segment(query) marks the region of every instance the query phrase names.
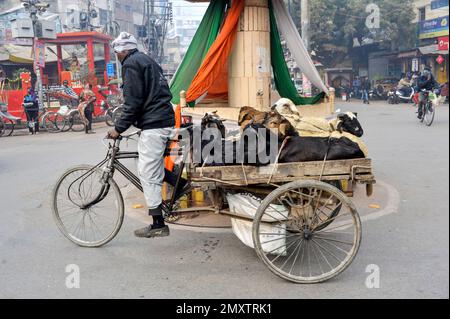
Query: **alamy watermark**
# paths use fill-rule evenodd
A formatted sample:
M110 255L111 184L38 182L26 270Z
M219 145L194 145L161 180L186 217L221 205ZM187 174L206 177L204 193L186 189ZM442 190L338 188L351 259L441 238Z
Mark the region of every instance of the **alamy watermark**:
M78 265L74 264L70 264L66 266L65 271L65 272L69 274L66 276L65 284L67 289L80 289L80 268Z
M366 273L370 273L369 274L366 279L365 284L368 289L379 289L381 286L380 268L379 266L374 264L371 264L366 267Z
M369 15L367 16L365 24L368 29L370 30L379 29L380 27L381 17L380 10L379 6L373 3L366 5L366 11Z

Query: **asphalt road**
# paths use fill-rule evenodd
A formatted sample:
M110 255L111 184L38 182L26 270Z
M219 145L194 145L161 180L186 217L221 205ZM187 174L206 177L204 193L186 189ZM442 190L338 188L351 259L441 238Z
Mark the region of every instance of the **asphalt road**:
M101 139L107 128L99 128L96 135L85 136L81 133L43 134L36 136L18 136L0 139L0 297L5 298L449 298L449 109L447 105L438 110L436 123L431 127L422 126L415 118L414 110L407 105L391 106L381 103L373 103L369 106L354 102L337 105L343 110L357 111L366 133L364 138L374 162L376 176L379 181L373 201L381 205L382 210L371 215L367 206L372 201L356 196L355 203L367 217L363 224L363 241L359 254L348 270L329 282L317 285L295 285L274 276L259 260L254 251L246 247L229 231L193 231L176 228L168 239L144 240L133 237L133 230L143 226L139 219L127 217L121 232L113 242L100 249L85 249L74 246L59 233L53 221L50 206L51 189L58 178L68 167L82 163L96 163L106 154ZM66 288L67 265L78 264L80 271L80 289ZM376 265L380 272L380 288L369 289L366 285L368 265Z

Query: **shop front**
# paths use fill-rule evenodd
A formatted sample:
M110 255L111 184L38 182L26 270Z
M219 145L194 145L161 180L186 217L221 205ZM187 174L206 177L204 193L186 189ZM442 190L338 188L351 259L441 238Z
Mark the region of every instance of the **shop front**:
M419 49L422 56L422 65L430 66L437 81L442 84L443 83L448 82L449 68L449 15L433 19L420 22L419 34L419 38L421 42Z

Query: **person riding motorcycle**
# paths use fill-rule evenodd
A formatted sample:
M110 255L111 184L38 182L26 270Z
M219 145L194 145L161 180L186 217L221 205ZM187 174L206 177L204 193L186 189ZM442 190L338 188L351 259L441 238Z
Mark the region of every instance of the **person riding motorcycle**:
M435 89L439 89L440 87L439 83L437 82L432 74L430 67L426 67L422 72L422 73L418 80L418 88L420 92L419 99L418 119L422 119L423 113L423 106L427 101L428 96L427 92L423 92L426 91L432 91Z

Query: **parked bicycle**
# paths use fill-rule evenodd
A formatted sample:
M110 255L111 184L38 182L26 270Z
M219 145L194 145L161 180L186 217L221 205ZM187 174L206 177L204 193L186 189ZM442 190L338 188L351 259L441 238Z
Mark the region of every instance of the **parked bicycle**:
M111 93L110 87L101 87L99 84L98 89L99 94L103 96L104 100L101 103L101 108L102 112L95 117L99 117L103 116L107 125L110 126L114 126L116 121L120 116L122 100L119 94L115 94Z
M47 131L52 133L61 132L66 132L70 130L77 132L80 132L84 130L84 123L82 120L78 110L72 106L79 104L74 99L74 98L66 94L60 90L49 92L50 96L58 101L60 105L59 111L53 111L49 112L45 115L44 122L47 127L52 129Z
M13 133L15 129L16 124L21 121L21 118L14 116L8 112L8 109L7 104L0 102L0 137L4 137L11 136Z

